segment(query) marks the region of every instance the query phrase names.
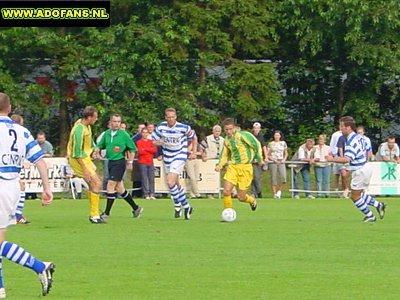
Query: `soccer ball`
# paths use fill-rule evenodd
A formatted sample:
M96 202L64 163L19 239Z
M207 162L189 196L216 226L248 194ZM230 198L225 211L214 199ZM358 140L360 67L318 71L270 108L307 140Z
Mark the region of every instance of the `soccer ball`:
M236 211L232 208L227 208L222 211L221 216L222 220L226 222L233 222L236 218Z

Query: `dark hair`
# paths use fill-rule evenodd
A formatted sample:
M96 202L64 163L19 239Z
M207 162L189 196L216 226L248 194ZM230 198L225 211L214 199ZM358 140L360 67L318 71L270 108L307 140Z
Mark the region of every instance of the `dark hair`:
M387 142L390 138L391 140L394 139L395 141L396 137L393 135L389 135L387 138Z
M285 140L284 139L284 136L282 132L279 130L274 130L272 136L272 141L274 141L274 137L275 133L279 133L281 137L280 140L281 141Z
M354 118L350 116L345 116L340 118L340 122L344 124L344 126L348 127L349 125L354 132L356 129L356 124Z
M117 113L114 113L110 115L110 119L111 121L113 117L117 117L121 118L122 121L122 119L121 115Z
M232 118L227 118L223 120L222 124L223 126L232 125L236 126L236 123L234 119Z
M91 106L86 106L84 110L82 115L85 119L89 117L91 117L96 113L98 113L98 111L95 107Z
M43 130L39 130L37 133L37 135L41 135L46 136L45 132Z

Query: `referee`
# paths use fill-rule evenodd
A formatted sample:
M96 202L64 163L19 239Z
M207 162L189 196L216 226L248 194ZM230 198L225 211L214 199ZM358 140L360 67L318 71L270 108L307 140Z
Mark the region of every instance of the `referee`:
M126 168L132 169L133 157L137 149L129 135L125 130L120 129L121 119L121 115L117 114L113 114L110 118L110 129L105 131L97 146L98 149L106 149L106 157L109 161L108 166L109 175L107 185L107 203L105 211L101 216L103 220L107 220L110 215L111 209L118 193L132 208L133 217L135 218L140 217L143 209L134 202L130 193L125 189L123 179ZM127 156L128 162L126 159Z

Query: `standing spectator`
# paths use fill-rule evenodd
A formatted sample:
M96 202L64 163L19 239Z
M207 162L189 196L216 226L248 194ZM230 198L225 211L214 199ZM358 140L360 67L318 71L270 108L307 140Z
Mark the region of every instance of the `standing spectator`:
M400 163L400 152L399 147L396 142L395 136L391 135L387 138L387 142L382 143L379 147L376 157L377 162L378 161L383 161Z
M251 191L253 195L257 198L262 198L262 184L263 166L256 162L253 162L252 167L253 165L253 179L251 187ZM266 163L267 160L267 149L264 137L262 133L261 132L261 125L259 122L255 122L253 125L252 133L257 139L260 143L262 148L263 158L263 159Z
M365 135L365 127L361 125L360 124L357 128L357 133L364 139L365 143L366 150L365 148L367 160L371 160L373 155L372 150L372 145L370 139L366 136Z
M149 135L150 139L153 133L155 128L155 124L153 123L148 122L146 127L148 131ZM158 151L154 154L154 158L158 158L156 159L160 161L162 160L162 150L161 146L156 146L157 150Z
M141 133L142 129L146 127L146 124L145 123L142 123L138 124L137 132L132 137L133 142L136 143L138 140L142 138L142 137Z
M44 132L43 131L39 131L37 134L37 136L36 140L44 153L44 157L52 157L54 154L54 152L52 144L48 141L46 140L46 136Z
M294 185L294 189L298 190L298 174L300 173L302 177L306 197L313 199L314 197L309 191L311 190L310 171L310 163L313 159L314 147L314 139L307 139L305 143L300 146L298 150L293 157L292 160L297 161L307 162L307 164L303 164L299 165L299 167L294 169L293 179ZM296 199L300 199L298 191L294 192L294 196Z
M202 157L204 161L208 159L219 159L224 143L224 139L221 135L222 130L220 125L215 125L212 130L212 134L207 136L201 143L200 146L203 152Z
M282 192L282 185L286 183L286 169L285 162L288 156L287 145L283 138L282 132L278 130L274 130L273 139L268 145L267 157L269 161L269 169L271 173L271 178L272 190L274 194L274 199L280 199Z
M132 171L132 191L131 193L133 197L139 197L143 196L142 185L140 172L138 172L139 166L136 158L133 162ZM132 140L136 145L136 142L142 138L141 132L143 128L147 127L144 123L140 123L137 129L137 133L132 136Z
M154 144L152 140L148 128L143 128L141 132L142 138L136 142L138 153L138 164L141 176L141 180L143 189L143 197L146 199L155 199L155 177L154 166L153 161L154 155L157 151L157 148Z
M127 124L123 121L121 121L120 128L122 130L126 131L128 128Z
M188 147L188 160L186 161L185 168L188 176L190 180L190 197L193 198L200 198L201 196L198 189L199 171L199 160L196 158L200 157L201 159L201 153L199 148L198 146L195 150L194 148L194 143L191 142ZM193 140L197 140L197 136L195 133ZM198 145L197 142L195 144Z
M326 135L322 134L318 136L318 144L315 146L313 163L315 164L315 174L317 185L317 191L330 191L330 176L331 168L330 163L326 160L326 156L330 155L330 147L325 144L326 139ZM318 197L323 197L323 194L318 193Z

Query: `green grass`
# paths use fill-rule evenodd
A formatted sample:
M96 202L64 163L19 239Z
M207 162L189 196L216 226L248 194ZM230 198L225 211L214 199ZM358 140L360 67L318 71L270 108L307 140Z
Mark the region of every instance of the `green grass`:
M144 216L139 219L132 219L126 203L115 203L109 223L105 225L91 225L87 219L87 202L83 200L58 200L50 207L42 208L37 201L28 201L25 212L32 224L13 226L8 233L8 240L16 242L42 259L55 261L56 268L54 288L48 299L396 299L400 297L400 273L398 258L400 245L398 229L400 208L396 199L384 199L390 205L385 220L372 224L365 224L360 221L362 217L348 200L339 199L319 200L278 200L264 199L259 201L259 209L255 212L250 211L249 206L235 201L234 205L239 218L233 223L219 223L221 202L217 200L197 200L192 202L196 210L191 221L173 219L171 200L139 201L144 208ZM4 264L7 293L10 299L37 299L40 292L40 285L34 273L6 260Z

